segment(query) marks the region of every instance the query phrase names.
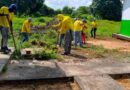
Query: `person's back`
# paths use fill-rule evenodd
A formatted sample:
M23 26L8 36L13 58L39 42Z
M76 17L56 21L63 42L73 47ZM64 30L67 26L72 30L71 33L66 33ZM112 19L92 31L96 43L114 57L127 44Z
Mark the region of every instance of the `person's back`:
M76 48L78 43L79 43L81 48L83 45L82 44L81 35L83 22L78 18L74 23L74 40L75 48Z
M9 27L9 23L6 16L3 16L3 13L5 15L9 15L9 8L5 6L4 6L0 8L0 15L1 13L0 18L0 26L5 27Z
M74 23L74 31L81 31L82 29L82 21L80 20L76 20Z
M61 32L66 33L67 30L73 30L73 24L72 19L68 16L64 16L63 20L61 22L61 29L60 27L61 31Z
M30 29L30 22L27 20L25 20L23 24L21 32L24 33L22 32L30 33L31 32Z
M28 20L25 20L23 24L23 25L21 32L22 36L23 34L22 42L28 41L29 39L29 35L31 32L30 27L31 21L32 23L32 18L28 18Z

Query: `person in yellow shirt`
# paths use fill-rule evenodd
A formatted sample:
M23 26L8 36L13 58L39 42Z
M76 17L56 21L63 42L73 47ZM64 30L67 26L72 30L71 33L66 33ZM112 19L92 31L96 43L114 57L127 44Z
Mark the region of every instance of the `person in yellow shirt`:
M15 4L11 4L9 7L5 6L2 6L0 9L0 28L2 36L1 45L1 52L9 53L11 51L10 48L9 50L7 46L8 42L9 30L12 26L12 22L14 15L15 10L16 12L17 6Z
M28 20L25 20L22 27L21 33L23 36L22 42L28 41L29 39L29 35L31 32L31 28L30 30L32 19L33 18L28 18Z
M58 14L57 17L58 21L59 19L59 24L52 26L54 27L58 27L59 29L59 31L61 35L64 34L63 41L64 39L64 53L61 55L67 55L71 53L71 49L72 37L73 23L71 17L63 15L64 14Z
M28 18L30 19L24 21L22 28L21 33L23 36L22 42L28 41L29 39L29 35L31 32L30 27L32 20L32 18Z
M91 24L92 26L91 33L91 37L96 38L97 25L96 20L97 19L94 19Z
M76 49L78 42L80 45L80 47L83 47L82 42L81 35L82 31L82 27L83 23L80 19L81 18L77 18L77 19L74 23L74 44Z
M87 23L86 25L87 21L84 19L81 21L83 22L82 29L82 43L85 44L86 44L86 37L87 27Z

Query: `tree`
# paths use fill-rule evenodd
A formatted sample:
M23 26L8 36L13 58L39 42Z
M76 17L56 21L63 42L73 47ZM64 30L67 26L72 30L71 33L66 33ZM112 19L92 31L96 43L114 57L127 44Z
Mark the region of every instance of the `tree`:
M82 14L88 14L89 12L89 7L83 6L82 6L78 8L77 11L78 12Z
M104 19L112 20L116 20L117 21L121 20L121 16L122 12L121 14L122 8L122 4L120 0L93 0L93 2L91 8L92 13L98 15Z
M60 9L58 9L56 10L55 11L56 14L61 14L62 12L62 10Z
M41 15L47 16L51 16L55 14L55 11L51 8L45 5L43 5L41 9L38 11L42 14Z
M67 6L66 5L63 9L63 13L66 14L72 14L72 13L74 9L73 7L71 8Z
M21 14L30 15L34 14L38 11L39 11L42 6L43 6L44 0L1 0L1 6L4 5L8 6L13 3L15 3L17 6L17 11L21 16Z

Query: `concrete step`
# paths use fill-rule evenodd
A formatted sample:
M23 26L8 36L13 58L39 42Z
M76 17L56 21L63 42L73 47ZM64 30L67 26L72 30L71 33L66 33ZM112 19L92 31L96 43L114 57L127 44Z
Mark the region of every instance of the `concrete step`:
M8 63L10 58L10 54L7 55L0 53L0 72L1 74L4 68Z
M8 63L10 59L10 57L12 53L14 50L13 46L12 48L11 46L10 48L12 52L8 54L3 54L5 53L0 52L0 72L1 74L4 68Z
M130 63L126 63L115 61L106 61L98 60L96 61L92 61L77 63L65 63L57 62L57 66L63 70L67 76L72 76L87 75L93 75L106 74L110 75L117 74L130 74Z

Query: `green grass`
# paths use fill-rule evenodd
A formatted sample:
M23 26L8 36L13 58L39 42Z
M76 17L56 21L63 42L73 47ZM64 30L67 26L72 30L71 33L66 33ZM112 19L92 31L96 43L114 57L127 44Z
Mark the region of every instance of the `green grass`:
M45 26L47 22L49 22L54 18L48 17L37 17L33 18L32 26L33 24L34 26L37 25L41 26ZM20 32L21 29L24 21L27 19L28 19L28 17L22 18L18 17L15 17L13 21L13 25L15 33L16 32Z
M113 33L119 33L120 31L120 22L105 20L97 20L98 27L97 34L98 36L105 37L111 37ZM54 17L50 18L52 17L36 17L38 18L33 18L33 20L32 24L35 25L45 26L47 22L51 21L53 18ZM24 20L28 19L26 18L19 18L17 16L14 20L14 31L19 32L21 30ZM91 25L90 27L89 25L88 32L89 36L90 35ZM90 25L90 21L88 21L88 24Z

